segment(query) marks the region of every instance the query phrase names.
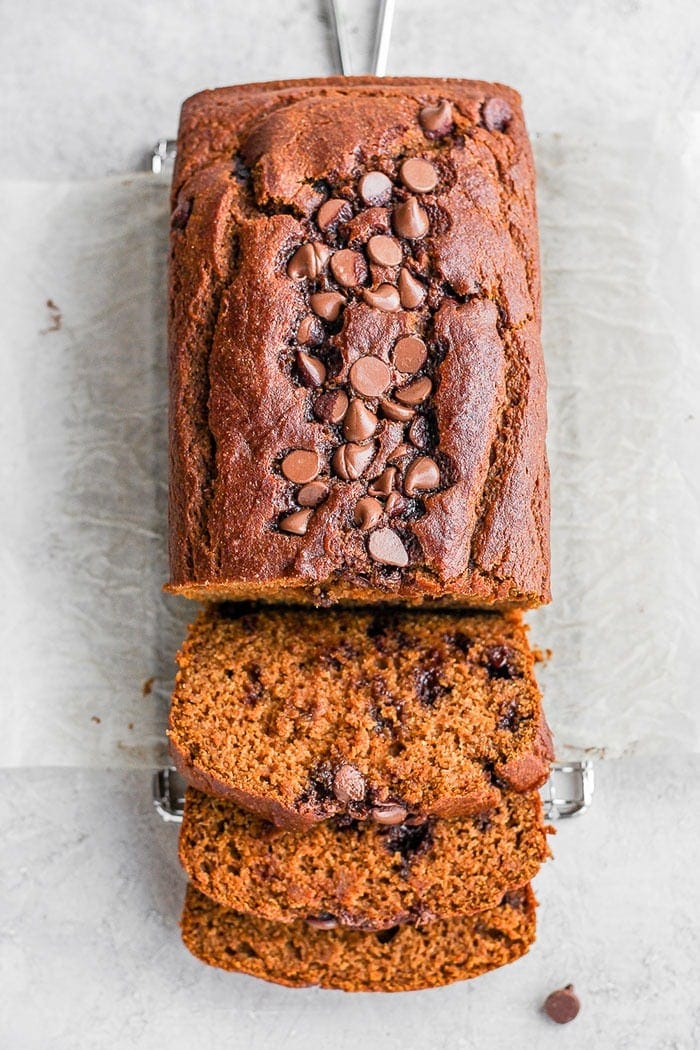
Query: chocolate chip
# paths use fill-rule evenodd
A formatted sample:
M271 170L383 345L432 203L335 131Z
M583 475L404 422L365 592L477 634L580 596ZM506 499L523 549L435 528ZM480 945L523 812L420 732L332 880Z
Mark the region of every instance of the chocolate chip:
M340 390L333 390L322 394L316 399L313 406L314 417L323 422L331 424L337 424L342 421L348 408L349 400L344 391Z
M297 351L296 358L297 366L305 385L312 387L317 387L322 385L326 377L326 366L317 358L310 355L303 351Z
M300 484L312 481L317 477L320 469L319 457L317 452L299 449L288 453L283 460L281 466L282 473L289 481Z
M364 283L367 278L367 266L362 253L349 249L344 249L333 254L330 264L331 271L336 281L343 287L351 288Z
M395 208L393 214L393 225L397 234L408 239L417 239L426 235L429 229L429 221L428 216L415 197L409 197L406 201Z
M390 199L392 190L392 184L388 177L383 173L378 171L371 171L362 176L358 184L358 191L364 203L374 206L387 204Z
M359 802L364 799L366 788L365 778L356 767L345 762L337 768L333 778L333 791L337 800L343 803Z
M400 930L400 926L394 926L389 929L380 931L375 934L377 941L381 944L388 944L396 937Z
M414 309L421 305L426 295L426 288L407 268L402 267L399 273L398 282L398 288L401 306L405 309Z
M303 535L306 533L310 519L314 511L310 508L294 512L281 519L279 525L280 529L285 532L296 535Z
M343 434L350 442L362 442L373 436L378 424L378 420L376 416L365 404L362 400L354 398L350 402L343 424Z
M346 301L343 295L337 292L319 292L311 295L309 301L311 307L314 313L325 320L332 322L338 319L340 312Z
M323 327L318 317L310 314L304 317L300 323L297 332L296 338L298 343L302 345L317 346L322 344L324 337Z
M369 495L386 498L395 487L396 476L398 472L395 467L387 467L380 476L374 479L370 484L368 488Z
M490 131L505 131L512 118L512 110L509 104L506 100L496 96L489 99L482 105L482 119L485 127Z
M331 198L323 203L318 210L316 217L316 221L319 228L324 232L331 229L341 222L347 221L352 215L352 209L348 201L338 198Z
M359 358L350 368L349 377L353 387L357 393L366 397L378 397L391 385L391 372L386 363L377 357L369 355Z
M570 984L549 994L543 1005L543 1010L551 1020L559 1024L565 1024L575 1019L580 1010L580 1001L574 990L574 985Z
M409 428L408 435L409 439L414 446L418 448L426 448L428 444L428 425L425 416L420 415L414 418Z
M423 666L415 671L414 680L416 693L421 702L429 707L434 707L439 700L451 690L441 682L440 677L443 661L442 656L439 650L431 650L426 655L426 660Z
M331 930L337 927L338 923L332 914L324 912L322 912L317 915L307 917L306 921L308 925L315 929L322 930Z
M400 443L391 451L387 457L387 461L390 463L398 462L412 452L411 447L405 443Z
M357 480L367 468L375 456L375 447L374 442L367 445L361 445L350 442L339 447L334 454L332 461L333 468L338 476L344 480Z
M375 290L367 289L363 290L363 299L370 307L381 310L385 312L396 312L400 310L401 305L399 293L396 287L387 283L382 283Z
M400 170L400 178L406 188L410 191L416 193L426 193L432 191L438 183L438 175L436 170L430 162L420 158L411 158L404 161Z
M488 673L491 679L510 679L514 676L514 672L510 662L513 655L512 651L505 645L498 645L492 647L486 651L486 657Z
M407 507L407 501L397 492L391 492L386 501L384 509L387 516L390 517L398 516L404 513Z
M414 415L414 410L407 406L398 404L389 400L382 400L380 404L383 415L390 420L396 422L406 422L412 419Z
M374 821L379 824L389 826L401 825L408 815L407 809L398 803L386 802L376 804L372 807L371 816Z
M452 108L449 102L441 99L436 106L429 105L422 108L419 115L419 120L427 138L438 138L448 134L453 126Z
M408 497L414 496L416 492L437 489L440 483L440 474L438 466L435 461L428 457L421 456L412 461L407 470L404 481L404 491Z
M389 267L397 266L401 263L403 255L399 242L394 237L383 235L375 235L368 240L367 247L367 252L370 260L378 265Z
M422 377L402 387L397 389L395 395L401 403L409 405L417 405L424 401L430 394L432 390L432 385L431 380L427 377Z
M354 523L364 531L373 527L377 524L381 517L383 512L382 505L377 499L370 496L364 496L359 499L356 505L354 515Z
M330 256L330 249L321 242L307 242L299 247L292 256L287 265L287 273L289 277L296 279L308 278L313 280L317 278L324 268Z
M192 200L182 199L178 203L172 213L171 218L171 227L174 229L185 229L191 212L192 204Z
M408 553L402 541L396 532L388 528L381 528L372 533L369 538L368 549L372 558L379 563L399 567L404 567L408 565L409 559Z
M431 823L423 818L415 818L391 827L381 833L384 845L392 854L399 853L404 862L403 873L408 874L408 862L418 854L426 851L432 843L432 834Z
M297 502L303 507L315 507L325 499L329 492L329 486L325 483L321 481L313 481L304 485L297 493Z
M511 701L502 710L496 724L497 729L512 732L516 731L520 722L520 710L517 701Z

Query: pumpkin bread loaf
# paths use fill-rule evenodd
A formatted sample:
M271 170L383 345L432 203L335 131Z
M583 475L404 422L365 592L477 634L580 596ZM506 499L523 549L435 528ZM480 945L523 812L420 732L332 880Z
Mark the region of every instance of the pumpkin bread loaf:
M227 910L189 885L181 923L183 941L192 954L205 963L231 971L237 971L291 987L316 986L354 991L406 991L434 987L469 978L514 961L526 953L535 939L535 899L529 886L507 894L496 907L472 916L439 921L425 926L399 926L376 933L346 929L318 930L303 922L281 924Z
M179 669L170 712L169 744L179 770L193 787L230 800L279 826L300 829L338 815L385 824L391 820L474 815L497 805L504 790L529 791L545 781L553 755L533 670L533 660L519 612L472 614L385 609L316 610L309 608L249 608L226 603L201 612L178 656Z
M477 81L415 78L330 78L249 85L202 92L184 103L172 191L170 297L170 590L202 600L231 599L327 603L438 602L463 606L533 606L549 600L549 522L545 384L540 339L540 287L533 163L518 94L509 88Z

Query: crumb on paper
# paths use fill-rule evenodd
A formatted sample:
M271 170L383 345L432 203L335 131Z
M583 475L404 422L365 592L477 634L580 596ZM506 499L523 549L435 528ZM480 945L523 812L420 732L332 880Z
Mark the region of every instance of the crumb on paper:
M133 722L129 722L127 726L127 727L129 730L133 730L134 726L134 724Z
M149 696L152 692L155 677L150 677L143 682L142 689L142 693L143 697Z
M552 658L552 650L549 648L544 649L537 647L533 649L533 656L535 663L546 663Z
M62 312L55 302L49 298L45 304L49 312L50 323L48 327L40 330L40 334L44 335L61 330L62 322Z
M97 716L93 715L92 717L91 715L91 721L95 724L101 724L101 719Z

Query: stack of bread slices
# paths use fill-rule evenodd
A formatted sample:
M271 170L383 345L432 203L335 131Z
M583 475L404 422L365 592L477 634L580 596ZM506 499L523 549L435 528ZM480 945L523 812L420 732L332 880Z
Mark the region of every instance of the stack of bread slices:
M393 991L434 987L516 961L535 940L535 900L529 883L549 854L539 793L553 756L521 610L549 598L548 489L533 172L518 96L503 86L460 80L333 78L221 89L196 96L183 107L172 199L171 284L171 590L203 604L180 651L168 731L172 756L188 784L179 855L189 880L181 933L192 954L212 965L292 986Z

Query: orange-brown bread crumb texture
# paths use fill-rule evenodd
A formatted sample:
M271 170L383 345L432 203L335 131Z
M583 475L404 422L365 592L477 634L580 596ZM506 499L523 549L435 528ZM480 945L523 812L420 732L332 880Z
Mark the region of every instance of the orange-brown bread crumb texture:
M545 439L545 382L540 341L540 289L533 163L517 92L501 85L461 80L400 78L326 79L229 87L196 95L183 105L173 186L170 288L171 463L170 520L171 589L188 597L300 602L432 602L482 607L533 606L549 600L549 497ZM442 101L445 120L426 124L423 110Z
M507 890L520 887L533 878L549 853L539 793L506 793L495 807L474 817L380 825L367 821L327 821L304 832L283 831L226 801L189 789L180 836L180 859L193 886L226 908L280 922L308 919L326 930L338 925L379 930L407 923L425 923L496 907Z
M400 926L379 934L345 929L316 930L301 922L286 925L236 913L221 907L189 885L181 924L183 940L188 949L203 962L227 970L240 972L292 987L316 986L353 991L405 991L434 987L470 978L516 960L527 952L535 937L535 899L529 887L506 895L499 906L477 915L432 923L427 926Z
M169 736L174 762L192 785L210 794L227 798L282 827L303 828L341 813L354 819L391 820L403 809L407 817L470 815L497 806L504 790L529 791L545 781L553 755L521 614L404 611L393 607L377 610L252 609L231 603L201 612L178 656L179 669L171 706Z

